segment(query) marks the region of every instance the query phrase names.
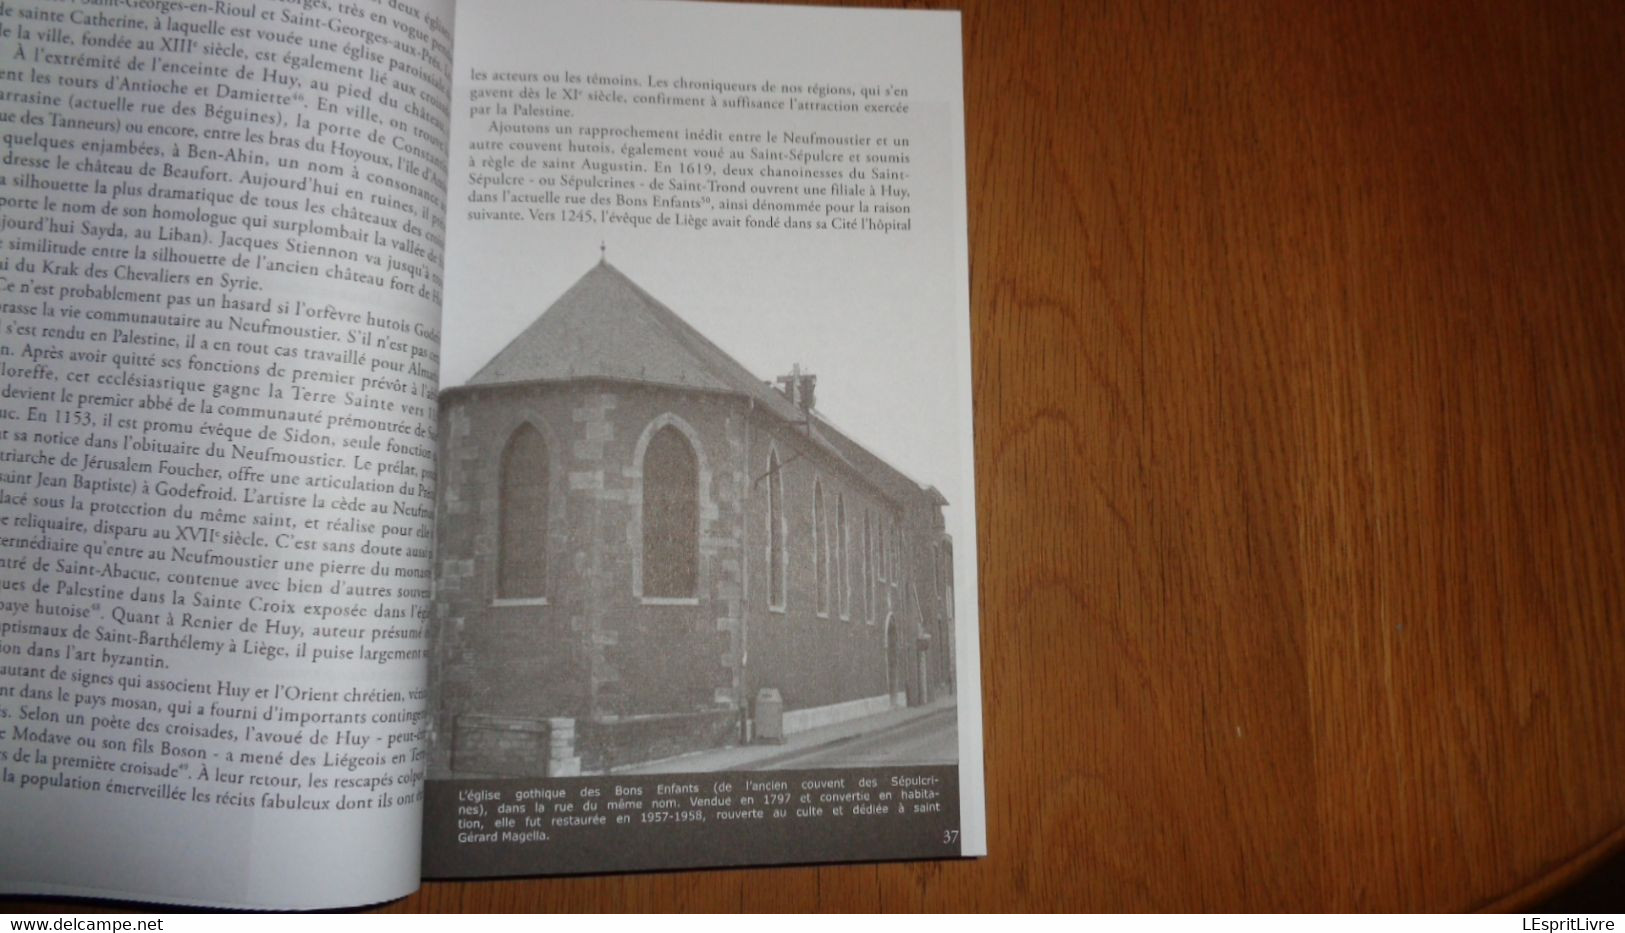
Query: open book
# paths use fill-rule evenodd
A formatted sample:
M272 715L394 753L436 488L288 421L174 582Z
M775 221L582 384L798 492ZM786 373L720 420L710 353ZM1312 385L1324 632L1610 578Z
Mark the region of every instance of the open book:
M410 893L418 879L983 854L977 641L963 126L957 14L698 4L432 0L0 0L0 883L0 890L288 909L369 903Z

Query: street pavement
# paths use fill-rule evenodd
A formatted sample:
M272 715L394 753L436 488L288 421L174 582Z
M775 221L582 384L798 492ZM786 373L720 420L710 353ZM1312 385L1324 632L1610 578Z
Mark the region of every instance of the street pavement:
M958 761L957 729L957 711L949 707L877 732L830 742L801 751L789 753L793 757L776 757L758 764L758 768L775 770L807 768L862 767L893 765L952 764Z

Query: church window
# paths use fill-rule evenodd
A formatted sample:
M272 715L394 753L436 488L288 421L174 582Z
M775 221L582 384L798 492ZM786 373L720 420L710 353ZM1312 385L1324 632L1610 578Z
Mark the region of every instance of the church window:
M844 507L844 496L837 493L836 520L837 527L834 542L835 550L834 575L842 619L850 618L851 610L851 592L849 546Z

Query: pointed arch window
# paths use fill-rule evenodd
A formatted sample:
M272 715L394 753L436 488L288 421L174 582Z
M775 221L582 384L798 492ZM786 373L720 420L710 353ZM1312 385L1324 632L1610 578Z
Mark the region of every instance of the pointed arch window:
M783 499L783 486L779 458L774 450L770 455L768 469L769 514L768 519L769 549L769 599L770 607L782 610L785 606L786 574L786 550Z
M894 567L893 576L899 587L908 585L904 578L909 559L907 530L905 526L898 526L894 534Z
M830 553L826 511L821 483L815 480L813 496L813 543L815 570L815 610L818 615L828 616L830 604L829 579Z
M540 433L529 425L522 425L511 437L503 454L501 467L499 520L500 524L497 596L502 599L540 599L546 596L549 467L547 447Z
M695 452L681 431L669 425L659 429L649 441L644 456L642 514L642 596L656 598L694 598L698 590L698 470Z
M946 599L942 581L943 558L941 545L937 544L931 548L930 552L932 560L933 574L933 591L939 600Z

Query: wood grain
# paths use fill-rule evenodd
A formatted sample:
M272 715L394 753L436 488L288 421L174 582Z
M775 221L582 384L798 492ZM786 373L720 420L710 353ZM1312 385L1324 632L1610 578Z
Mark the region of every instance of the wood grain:
M1448 910L1518 906L1625 841L1625 45L1625 6L1578 0L1514 2L1027 2L966 0L965 26L990 856L987 860L430 885L386 910Z

